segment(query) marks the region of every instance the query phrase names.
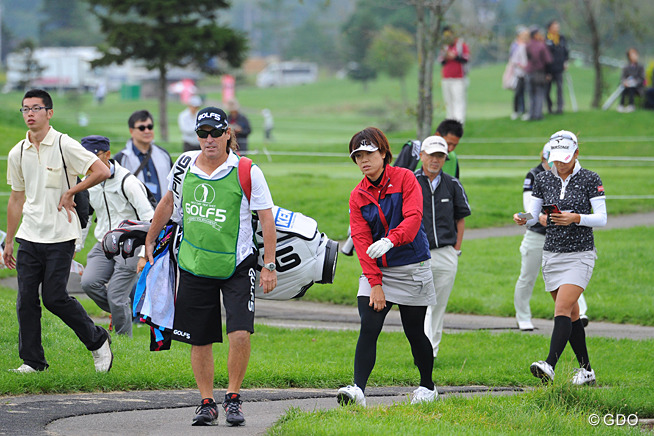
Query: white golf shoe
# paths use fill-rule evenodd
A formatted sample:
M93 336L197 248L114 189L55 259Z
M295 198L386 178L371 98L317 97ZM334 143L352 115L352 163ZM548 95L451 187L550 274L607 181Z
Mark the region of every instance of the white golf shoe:
M353 403L365 407L366 405L366 400L363 391L356 385L350 385L343 387L338 390L337 399L340 405L345 405Z

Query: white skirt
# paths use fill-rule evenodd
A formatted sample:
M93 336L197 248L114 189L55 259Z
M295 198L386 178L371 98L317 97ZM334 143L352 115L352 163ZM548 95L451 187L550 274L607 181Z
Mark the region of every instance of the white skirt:
M579 286L585 290L591 278L597 256L594 250L593 251L562 253L557 253L546 251L543 252L542 266L542 273L545 284L545 291L552 292L558 289L561 285L568 284Z
M430 267L430 259L425 261L408 265L388 267L380 267L382 274L382 289L384 293L386 301L399 305L416 306L436 305L436 298L432 273ZM371 288L367 278L363 275L360 275L359 284L358 296L370 296Z

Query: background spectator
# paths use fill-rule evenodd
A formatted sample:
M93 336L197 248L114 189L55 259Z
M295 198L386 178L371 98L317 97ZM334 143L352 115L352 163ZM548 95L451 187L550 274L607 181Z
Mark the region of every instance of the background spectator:
M552 56L552 62L548 64L547 72L550 77L547 87L546 96L548 113L562 114L563 110L563 75L567 67L567 62L569 58L569 52L566 39L560 32L560 25L558 21L552 20L547 27L547 33L546 44ZM552 83L556 83L557 93L557 103L556 110L553 112L553 102L551 96Z
M153 217L154 211L150 203L143 183L111 158L110 141L106 137L94 135L82 138L81 143L84 148L98 157L111 172L111 176L104 182L89 188L91 208L95 211L97 224L93 233L97 241L87 256L87 264L81 279L81 286L85 293L103 310L111 314L113 327L116 333L132 337L132 309L130 293L138 278L136 267L139 257L135 256L125 259L120 255L108 260L102 246L103 236L109 231L115 228L124 220L136 220L149 221ZM83 242L90 226L87 226L84 232Z
M540 28L532 26L530 33L531 38L526 48L527 52L528 63L526 69L530 103L530 108L528 117L523 117L523 120L541 120L543 117L543 106L547 84L547 67L552 61L552 57L550 52L545 44L543 34Z
M115 155L115 160L141 180L155 196L157 202L161 200L162 196L166 191L168 184L167 177L172 167L172 161L168 151L154 143L154 124L153 117L149 111L141 110L133 113L128 120L129 130L131 137L127 142L125 148Z
M251 127L248 118L240 112L240 106L238 101L234 98L225 103L228 113L228 121L232 130L236 135L238 146L239 154L243 155L248 153L248 137L251 132Z
M510 48L509 61L512 71L514 77L513 82L514 85L513 112L510 119L514 120L526 113L525 98L526 81L525 78L525 70L528 61L527 57L526 46L530 38L528 29L521 25L518 29L516 37Z
M634 101L634 97L642 93L644 88L645 78L645 73L644 68L639 62L639 52L634 48L627 49L628 64L623 68L621 78L621 83L624 87L620 99L620 103L617 108L617 111L626 113L635 111Z
M202 103L202 97L194 95L189 98L187 107L178 116L178 125L182 135L183 147L183 151L200 150L200 146L195 129L196 115Z
M446 108L446 117L450 119L455 119L463 123L465 122L467 93L467 64L469 60L469 49L467 44L460 38L456 37L451 27L445 25L442 36L444 45L438 57L438 61L442 64L442 82L441 80L443 98Z
M436 304L428 306L425 318L425 332L432 345L434 358L437 356L442 335L444 317L449 297L453 287L456 275L465 226L465 218L472 213L464 190L459 180L441 171L448 153L448 143L441 136L430 136L423 141L420 155L423 165L415 173L422 190L423 202L423 224L429 243L431 258L430 262L436 296Z

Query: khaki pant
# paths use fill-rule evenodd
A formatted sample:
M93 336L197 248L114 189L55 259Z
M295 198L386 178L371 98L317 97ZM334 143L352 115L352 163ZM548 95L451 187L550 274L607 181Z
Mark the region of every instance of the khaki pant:
M452 246L448 246L431 250L431 267L436 295L436 305L428 306L425 318L425 333L430 340L432 345L434 357L437 356L442 335L444 317L448 300L453 287L458 266L458 257L457 250Z

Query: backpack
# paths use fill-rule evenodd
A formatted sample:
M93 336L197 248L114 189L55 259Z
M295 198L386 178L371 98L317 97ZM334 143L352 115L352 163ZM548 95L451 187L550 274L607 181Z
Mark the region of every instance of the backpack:
M416 169L420 159L420 152L421 142L417 140L408 140L403 146L393 165L397 167L401 167L406 168L412 171Z
M75 209L82 229L86 228L89 218L90 196L88 190L82 190L74 195ZM67 167L63 155L61 144L61 138L64 134L60 134L58 140L58 144L62 160L64 170L64 174L69 190L70 188L70 184L67 173ZM21 141L20 164L22 170L23 147L25 140ZM81 183L81 179L77 177L77 184Z
M124 186L126 178L130 176L134 176L137 181L142 185L145 190L148 200L153 210L157 210L156 209L158 203L155 196L149 188L139 179L130 172L123 177L121 184L121 190L123 195L134 211L136 215L137 220L141 220L135 207L131 203L128 198L125 191Z

